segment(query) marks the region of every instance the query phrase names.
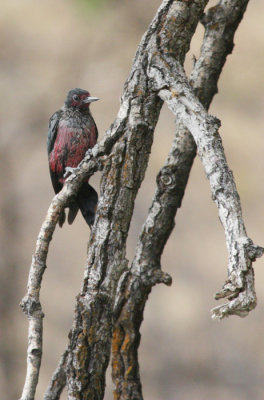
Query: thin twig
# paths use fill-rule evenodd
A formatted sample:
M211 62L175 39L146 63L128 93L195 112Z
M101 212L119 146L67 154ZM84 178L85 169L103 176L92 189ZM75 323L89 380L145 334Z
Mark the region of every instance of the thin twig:
M49 385L46 391L44 396L44 400L58 400L66 384L66 368L68 352L67 348L61 356L58 366L55 371L53 375Z

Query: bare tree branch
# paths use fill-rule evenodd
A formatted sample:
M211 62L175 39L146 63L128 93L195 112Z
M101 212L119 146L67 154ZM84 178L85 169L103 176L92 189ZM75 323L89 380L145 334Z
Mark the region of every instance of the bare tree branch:
M216 6L210 8L202 18L201 21L205 29L203 41L199 58L196 62L190 77L190 82L195 91L195 93L205 108L208 109L213 98L217 91L218 80L228 55L231 54L234 46L234 36L246 10L249 0L220 0Z
M228 280L218 297L228 297L232 301L222 307L217 308L220 318L233 314L244 316L255 306L256 302L253 280L252 262L263 254L262 248L253 244L247 235L242 216L240 201L232 173L227 164L221 140L218 131L220 123L217 119L208 115L206 111L195 97L179 64L172 68L169 75L168 69L165 65L165 60L159 59L158 67L150 71L151 76L156 80L157 86L161 89L159 93L162 99L166 101L168 106L180 122L190 130L196 142L198 154L202 162L211 187L212 197L216 203L219 211L219 216L224 228L229 256L228 273ZM166 79L162 73L166 70ZM169 89L164 89L165 85Z
M44 396L44 400L58 400L66 384L66 371L65 373L66 367L68 352L68 350L65 350L61 357L59 364L53 375L50 383L49 386L46 391Z
M137 351L140 341L140 335L139 330L143 317L144 306L152 287L156 283L153 277L158 274L161 254L164 246L174 225L174 218L178 207L180 207L190 172L196 152L196 145L188 129L176 120L177 124L174 141L166 163L159 173L157 179L157 189L146 221L144 225L138 242L136 254L129 274L122 280L118 291L112 349L112 375L115 385L115 399L127 399L131 398L142 399ZM195 64L190 80L198 97L207 109L217 89L217 82L228 54L232 51L234 34L242 18L248 1L220 1L217 7L210 8L203 18L205 29L204 39L199 60ZM219 318L229 314L227 308L225 313L217 313ZM160 270L160 277L164 276ZM251 271L248 276L252 276Z
M67 369L67 381L70 398L75 399L85 398L94 399L102 399L104 391L104 380L105 370L109 361L112 326L112 317L113 301L116 291L117 283L121 275L127 268L127 261L125 257L125 245L136 194L143 179L149 156L153 133L162 104L147 75L150 60L149 56L157 50L156 44L157 36L160 32L159 40L168 40L167 34L162 38L163 31L171 32L173 36L177 27L182 26L180 38L175 34L170 43L170 51L182 59L189 47L190 40L206 2L191 2L185 3L170 1L164 1L157 14L143 38L137 52L130 77L126 83L122 101L127 101L132 98L124 136L115 146L111 155L105 166L101 187L101 195L98 206L97 214L88 252L88 264L85 280L81 294L78 298L76 308L75 321L70 342L70 352ZM178 48L173 47L178 38L179 42ZM178 13L179 19L174 17ZM188 24L184 24L187 18Z
M130 75L125 85L118 116L102 141L89 152L76 171L67 181L62 190L53 200L40 232L30 270L27 294L21 304L29 320L29 338L26 380L21 400L34 400L42 353L42 323L43 315L39 299L40 286L45 268L48 249L57 221L62 210L77 192L82 182L105 164L101 184L101 196L99 200L95 222L90 239L83 286L76 303L75 315L67 349L62 358L46 394L46 399L57 399L67 379L69 399L102 399L104 395L105 372L109 362L113 323L115 321L113 336L113 375L116 385L116 398L129 399L142 399L141 387L137 359L137 350L140 338L139 332L145 303L152 286L160 282L171 284L171 277L160 270L160 258L165 244L174 226L174 217L182 199L195 153L196 146L189 132L193 135L204 166L226 235L229 253L229 280L217 297L228 297L231 301L214 311L214 315L220 318L232 314L244 316L255 304L252 263L264 250L253 244L246 234L239 200L232 174L227 164L218 131L219 121L208 114L196 97L183 72L182 64L193 34L207 1L201 0L176 1L164 0L138 48ZM203 18L206 29L202 54L191 77L192 84L207 109L216 90L217 80L227 54L232 50L233 36L247 3L224 0ZM157 191L147 219L142 231L132 266L129 272L125 248L136 195L144 177L151 149L153 134L164 100L177 118L178 128L168 159L157 178ZM216 46L218 64L210 63L207 57L212 55L205 43ZM224 9L236 4L237 18L231 23ZM232 23L236 28L222 29ZM208 82L209 90L204 90ZM219 34L225 39L221 42Z
M160 259L165 244L174 226L174 218L177 210L180 205L186 183L184 180L188 174L184 173L192 167L186 163L186 158L192 159L189 152L194 156L196 150L190 147L188 138L176 136L174 140L167 161L157 176L157 189L146 221L140 235L136 250L136 254L129 273L124 277L120 279L114 311L115 317L115 322L113 330L112 353L112 375L115 386L115 399L142 399L137 350L140 342L140 335L139 331L143 316L144 307L152 287L158 283L171 284L171 277L160 270Z
M20 304L29 321L27 363L27 372L21 400L33 400L35 395L42 355L42 339L43 331L42 320L44 316L39 299L40 290L42 279L46 266L46 261L50 242L52 238L60 214L69 201L77 192L83 181L97 171L101 169L105 154L109 154L113 145L123 133L123 122L126 118L127 103L124 103L120 108L120 116L118 115L114 123L107 132L103 140L90 151L88 151L86 156L77 169L67 180L62 190L53 199L49 208L37 239L36 248L35 252L32 258L32 263L30 269L26 295L22 300Z

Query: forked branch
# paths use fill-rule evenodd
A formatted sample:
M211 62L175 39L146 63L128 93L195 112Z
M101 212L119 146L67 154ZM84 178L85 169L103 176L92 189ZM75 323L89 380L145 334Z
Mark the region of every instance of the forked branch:
M138 242L136 254L130 271L121 281L117 295L117 311L115 318L112 351L112 374L115 385L115 398L124 400L132 398L143 399L142 394L137 353L140 340L139 328L143 318L143 310L152 286L158 282L151 279L159 270L162 251L174 225L174 218L182 200L196 152L196 144L190 132L183 124L177 120L174 141L167 160L157 177L157 189L152 202L147 219L144 225ZM233 0L229 1L220 1L217 7L210 8L203 18L205 32L200 57L196 62L190 78L191 83L197 96L205 107L208 108L217 89L217 82L228 54L232 52L234 35L245 11L248 1ZM244 286L234 302L228 303L213 310L213 317L222 318L236 312L247 313L255 303L254 282L249 279L253 276L251 267L247 273L243 282ZM161 271L159 276L164 276ZM244 305L242 299L246 299Z
M137 349L140 337L139 330L147 297L153 285L160 282L171 284L171 278L160 270L160 260L163 249L174 226L174 217L181 202L197 147L199 155L204 166L225 232L229 254L228 281L217 298L228 297L230 302L214 310L214 316L220 318L233 314L243 316L254 307L256 301L254 287L252 261L262 255L263 249L254 245L247 236L242 217L241 206L232 174L227 164L218 130L220 121L208 115L206 110L216 90L218 78L227 55L232 49L234 32L243 15L247 1L223 0L203 18L206 29L201 56L197 62L191 77L192 88L185 76L182 65L194 31L206 5L206 0L180 1L164 0L138 48L131 72L125 86L117 118L100 143L89 152L76 171L67 181L62 190L53 200L40 232L30 270L27 295L22 301L22 306L29 319L29 339L27 373L22 400L34 400L42 353L42 323L43 315L39 299L40 286L45 268L49 245L61 211L77 192L82 182L104 165L101 189L96 218L89 245L87 262L82 290L77 298L74 321L67 349L55 374L47 394L47 399L57 399L66 381L70 399L104 399L105 372L109 362L111 341L113 332L113 375L116 385L116 399L142 399L137 359ZM151 149L154 130L164 100L177 118L177 128L174 141L166 163L157 177L157 190L148 216L141 233L132 267L128 269L125 247L136 196L144 177ZM210 23L216 21L213 30ZM213 64L216 57L218 61L217 66ZM203 104L195 96L194 89ZM229 15L235 15L234 21Z

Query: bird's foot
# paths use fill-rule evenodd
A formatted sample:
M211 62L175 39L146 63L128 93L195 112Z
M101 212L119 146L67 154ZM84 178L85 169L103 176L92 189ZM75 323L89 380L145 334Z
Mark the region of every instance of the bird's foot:
M64 176L63 174L64 179L68 178L69 176L75 172L76 168L70 167L66 167L65 170Z
M77 168L70 167L66 167L65 170L65 172L63 176L65 179L75 172L75 171Z

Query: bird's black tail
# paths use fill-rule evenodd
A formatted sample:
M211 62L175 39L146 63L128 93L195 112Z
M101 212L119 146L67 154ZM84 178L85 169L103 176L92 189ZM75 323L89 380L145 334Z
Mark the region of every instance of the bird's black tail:
M90 227L93 225L97 206L98 198L97 192L95 190L88 182L85 182L82 186L77 196L77 203L85 220Z

